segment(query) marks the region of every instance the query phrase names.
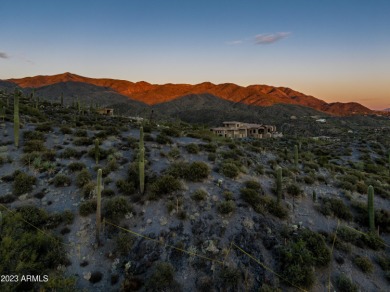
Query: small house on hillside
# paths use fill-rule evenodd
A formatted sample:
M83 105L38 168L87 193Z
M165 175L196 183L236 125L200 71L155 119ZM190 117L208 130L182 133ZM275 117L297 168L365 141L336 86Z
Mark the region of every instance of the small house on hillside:
M213 132L217 135L225 137L236 138L245 138L249 137L256 138L267 138L272 137L277 134L276 130L276 126L270 125L253 124L249 123L245 123L234 121L223 122L223 127L212 128L209 130Z
M98 113L103 115L112 116L114 115L114 109L112 108L101 108L97 110Z

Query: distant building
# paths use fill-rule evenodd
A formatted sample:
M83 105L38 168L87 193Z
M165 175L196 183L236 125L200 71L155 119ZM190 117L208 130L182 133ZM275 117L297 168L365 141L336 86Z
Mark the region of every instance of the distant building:
M317 119L316 122L321 123L326 123L326 119Z
M276 131L276 126L270 125L265 125L245 123L234 121L223 122L224 127L211 128L210 131L214 132L214 134L225 137L236 138L244 138L248 137L259 138L267 138L275 136L280 136Z
M98 113L103 115L112 116L114 115L114 109L112 108L101 108L97 110Z

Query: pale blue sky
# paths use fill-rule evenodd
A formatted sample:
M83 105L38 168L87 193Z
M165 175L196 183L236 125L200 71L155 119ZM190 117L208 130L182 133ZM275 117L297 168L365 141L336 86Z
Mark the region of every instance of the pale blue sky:
M258 84L286 86L328 101L356 101L372 108L390 108L390 1L332 0L290 0L196 1L170 0L88 1L0 0L0 79L69 72L90 77L105 77L156 83L199 83L205 81L216 83L233 82L241 85Z

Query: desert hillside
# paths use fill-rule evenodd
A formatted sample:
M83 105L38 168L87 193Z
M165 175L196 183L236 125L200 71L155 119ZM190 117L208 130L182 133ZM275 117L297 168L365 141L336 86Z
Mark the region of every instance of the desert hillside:
M371 110L357 103L328 103L315 97L304 94L285 87L277 87L266 85L252 85L244 87L232 83L218 84L207 82L194 85L186 84L162 84L164 85L151 84L143 81L134 83L129 81L103 78L89 78L70 73L64 73L58 75L29 77L18 79L11 79L5 80L24 88L38 88L66 82L76 82L95 85L101 87L114 91L129 98L149 105L153 105L168 102L184 96L208 94L226 100L236 103L265 107L277 104L288 104L299 105L311 108L334 115L341 115L364 114L371 113ZM58 96L62 92L57 92Z

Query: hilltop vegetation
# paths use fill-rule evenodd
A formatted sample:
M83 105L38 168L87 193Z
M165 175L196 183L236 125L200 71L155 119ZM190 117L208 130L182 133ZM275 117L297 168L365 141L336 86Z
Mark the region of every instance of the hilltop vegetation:
M67 102L43 100L36 95L8 94L0 93L1 122L0 163L0 274L24 274L49 275L49 281L43 283L7 284L5 289L61 289L66 286L68 290L173 291L293 291L297 288L315 291L327 290L329 279L333 289L340 291L385 290L390 282L390 260L388 256L390 241L390 121L373 117L333 118L324 124L315 124L310 116L293 119L287 114L283 138L256 140L233 140L215 136L203 125L187 123L178 119L168 121L155 114L152 120L137 120L122 116L109 117L96 114L96 104L82 104L79 100L66 97ZM102 225L99 245L96 239L97 207L101 204ZM97 187L97 175L101 168L101 192ZM20 101L14 104L15 95ZM20 137L17 147L15 137Z

